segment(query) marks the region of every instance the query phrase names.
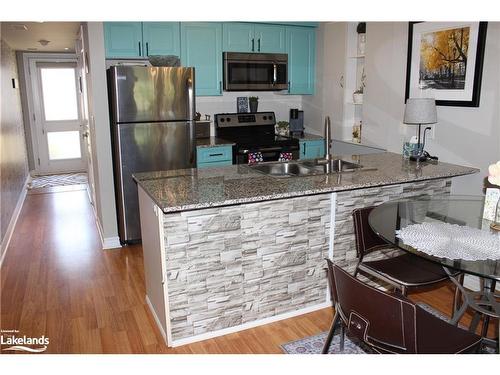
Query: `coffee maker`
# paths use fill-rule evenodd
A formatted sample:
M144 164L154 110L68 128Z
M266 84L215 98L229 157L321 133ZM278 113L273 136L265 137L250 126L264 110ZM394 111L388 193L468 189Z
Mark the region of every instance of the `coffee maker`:
M292 136L303 136L304 134L304 113L302 110L294 109L290 109L289 129L291 137Z

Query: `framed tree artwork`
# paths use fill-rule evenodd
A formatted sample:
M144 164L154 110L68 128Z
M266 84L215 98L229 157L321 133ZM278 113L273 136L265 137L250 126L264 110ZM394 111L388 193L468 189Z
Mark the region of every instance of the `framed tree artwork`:
M446 106L479 107L482 74L487 26L487 22L409 22L409 28L407 70L405 100L411 97L431 97L436 99L436 105Z

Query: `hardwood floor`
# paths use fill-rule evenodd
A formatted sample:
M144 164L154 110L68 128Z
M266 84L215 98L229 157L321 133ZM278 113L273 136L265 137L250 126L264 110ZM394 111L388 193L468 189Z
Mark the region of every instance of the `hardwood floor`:
M91 207L85 190L71 190L62 192L43 194L29 194L26 199L6 256L0 272L1 314L0 329L20 331L17 336L37 337L44 335L51 340L46 353L282 353L280 344L312 335L328 330L333 314L329 308L267 325L212 339L175 348L167 348L145 303L145 291L141 245L112 250L102 250ZM424 302L447 314L452 300L452 288L445 285L440 288L412 294L411 299ZM471 316L465 316L463 322L468 322Z

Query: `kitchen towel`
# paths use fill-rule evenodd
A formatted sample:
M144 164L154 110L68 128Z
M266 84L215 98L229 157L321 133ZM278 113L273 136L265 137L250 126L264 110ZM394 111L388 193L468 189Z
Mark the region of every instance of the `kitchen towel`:
M263 157L262 152L252 152L248 153L248 163L249 165L261 162L263 161Z

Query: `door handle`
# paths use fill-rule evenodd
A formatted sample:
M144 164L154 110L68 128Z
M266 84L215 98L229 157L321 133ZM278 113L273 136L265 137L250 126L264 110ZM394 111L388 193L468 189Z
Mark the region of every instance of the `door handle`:
M341 75L339 83L341 88L344 88L344 75Z
M222 81L219 81L219 93L222 94Z
M192 122L195 118L195 97L193 85L193 80L189 77L186 82L186 84L188 95L187 99L188 101L187 105L188 111L188 120Z
M291 88L290 81L288 81L288 93L292 92L291 91Z
M83 138L88 138L89 136L89 132L85 131L87 132L83 132L82 135Z
M149 44L150 43L146 42L146 56L149 56Z
M306 147L307 143L305 142L302 144L304 145L303 150L303 154L305 157L306 153Z
M258 50L260 53L261 47L261 42L259 37L258 42Z
M273 64L273 83L272 81L273 87L276 83L277 79L277 65L275 64Z
M252 52L254 52L254 40L252 37Z
M142 56L141 43L139 40L138 44L139 52L139 56Z

